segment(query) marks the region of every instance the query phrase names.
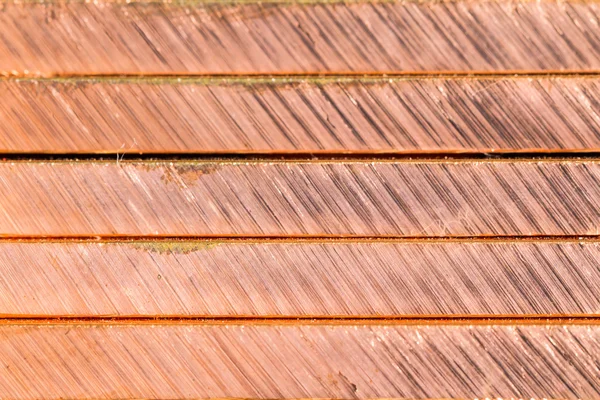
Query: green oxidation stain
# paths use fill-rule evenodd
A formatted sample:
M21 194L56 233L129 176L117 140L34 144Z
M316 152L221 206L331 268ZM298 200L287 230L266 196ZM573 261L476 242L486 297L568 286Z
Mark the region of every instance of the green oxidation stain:
M211 241L158 241L136 242L127 242L127 245L137 249L149 252L161 254L187 254L198 251L208 250L219 245L219 241L209 240Z
M15 82L21 85L31 85L38 94L54 89L66 94L79 91L94 90L94 86L100 85L109 91L109 96L117 98L121 96L117 91L119 87L135 86L146 87L155 86L159 95L175 86L187 87L187 90L201 90L205 87L219 88L258 95L275 90L323 90L329 87L357 88L372 87L384 87L401 84L405 82L439 82L444 85L450 82L488 82L495 84L501 81L516 82L523 80L537 80L552 87L556 81L565 78L558 75L544 74L522 76L495 74L486 75L485 78L476 74L437 75L433 74L410 74L408 75L383 75L371 76L367 75L343 76L267 76L257 77L249 76L227 77L163 77L149 76L137 77L133 76L115 77L55 77L47 78L33 77L5 78L9 82ZM576 79L598 79L590 75L578 75Z
M413 76L394 75L390 76L353 75L343 76L313 76L309 75L277 76L243 76L221 77L191 77L187 76L179 77L156 76L146 75L147 76L85 77L27 77L9 78L20 83L27 82L35 84L59 84L76 88L83 88L96 84L110 84L165 85L169 86L178 85L217 86L263 87L269 88L282 86L315 85L340 84L384 84L399 81L414 80Z

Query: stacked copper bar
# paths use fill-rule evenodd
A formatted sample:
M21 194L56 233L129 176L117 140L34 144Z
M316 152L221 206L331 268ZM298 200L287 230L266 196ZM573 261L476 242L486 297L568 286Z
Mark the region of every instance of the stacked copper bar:
M531 398L561 399L600 398L600 2L575 0L331 1L95 1L61 0L16 2L0 1L0 399L222 399Z

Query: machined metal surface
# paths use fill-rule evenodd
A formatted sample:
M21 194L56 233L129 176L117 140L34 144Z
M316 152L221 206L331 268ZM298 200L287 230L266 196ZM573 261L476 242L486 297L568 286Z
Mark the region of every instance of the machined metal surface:
M311 1L302 4L290 2L253 3L245 2L220 4L216 2L141 2L121 3L109 1L85 2L2 2L0 15L0 70L6 74L51 76L55 75L182 74L287 74L296 73L477 72L595 70L600 69L600 34L598 28L600 9L595 1L466 1L449 2L427 1L397 1L343 3Z
M600 150L600 85L597 77L566 76L426 77L295 77L275 78L246 76L222 78L134 78L0 79L0 150L7 153L135 153L238 154L242 153L365 154L390 153L567 152L571 151L590 152Z

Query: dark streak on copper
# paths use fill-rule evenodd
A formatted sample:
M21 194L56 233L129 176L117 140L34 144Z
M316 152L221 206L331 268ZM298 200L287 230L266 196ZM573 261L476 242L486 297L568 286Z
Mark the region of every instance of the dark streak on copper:
M586 151L600 151L600 86L598 78L584 77L563 78L551 77L528 78L378 79L294 79L288 80L250 79L233 80L221 79L197 80L160 79L154 80L100 80L84 79L50 80L0 80L0 152L9 153L204 153L263 153L295 154L392 153Z
M224 317L400 317L481 316L600 316L600 243L596 241L568 242L519 241L469 242L465 241L347 242L140 241L118 242L18 242L2 241L0 247L0 314L11 318L29 316L59 316L188 317L201 316Z
M122 4L100 1L94 2L26 3L22 4L0 3L0 71L14 75L99 74L175 74L264 73L488 71L600 70L600 31L598 27L600 7L596 2L562 1L525 2L505 1L415 2L335 4L264 4L140 3Z
M195 236L332 236L405 236L412 237L475 236L598 235L600 212L600 161L577 161L544 160L536 161L426 161L318 162L117 162L0 162L0 235L9 237L30 236L190 235Z
M1 325L0 330L0 389L6 398L143 398L147 399L228 398L282 399L303 398L567 398L595 398L599 397L600 327L591 325L549 326L529 325L506 326L502 325L417 325L307 326L171 325L117 326Z

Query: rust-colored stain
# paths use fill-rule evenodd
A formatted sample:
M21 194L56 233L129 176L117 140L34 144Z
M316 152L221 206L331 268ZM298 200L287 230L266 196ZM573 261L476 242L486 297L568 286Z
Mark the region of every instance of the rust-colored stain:
M163 174L161 178L162 181L168 183L174 183L182 189L184 189L195 184L198 179L203 175L213 173L219 168L219 164L208 164L186 163L177 162L179 163L173 163L161 169ZM153 169L161 164L157 164L148 168Z
M450 78L248 78L182 79L178 78L116 79L0 80L0 149L9 153L217 153L343 153L512 152L597 151L600 147L600 87L597 77L503 77Z
M103 1L91 2L4 3L0 18L2 29L0 44L0 71L6 74L24 75L113 74L245 74L339 73L350 72L364 73L466 71L527 71L598 70L600 66L599 5L592 1L467 1L398 1L339 3L335 4L317 1L304 3L276 2L267 6L254 3L214 5L201 2L133 2L129 4Z

